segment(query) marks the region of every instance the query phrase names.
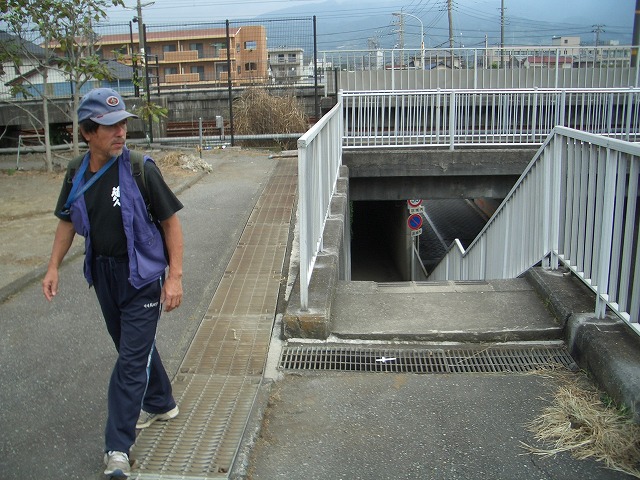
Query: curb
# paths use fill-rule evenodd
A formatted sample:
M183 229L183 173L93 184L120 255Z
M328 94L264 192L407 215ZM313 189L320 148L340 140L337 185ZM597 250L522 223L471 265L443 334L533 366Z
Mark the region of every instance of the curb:
M595 307L594 294L573 275L564 275L563 270L551 271L534 266L524 274L550 309L564 325L564 335L567 348L574 359L617 404L626 406L631 412L635 423L640 425L640 337L624 322L612 313L603 319L599 319L594 316Z
M11 297L33 283L40 280L46 274L47 266L43 265L32 270L6 285L0 288L0 304L3 303ZM177 196L192 186L210 172L202 171L181 183L173 190ZM77 252L67 255L61 265L63 265L73 260L82 254L82 250Z

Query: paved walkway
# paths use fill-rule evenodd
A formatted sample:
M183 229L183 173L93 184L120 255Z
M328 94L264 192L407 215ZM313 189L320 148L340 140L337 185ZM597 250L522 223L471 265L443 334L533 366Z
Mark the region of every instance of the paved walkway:
M182 414L173 425L194 427L193 434L217 471L228 470L237 445L223 448L221 441L231 431L238 442L256 391L272 322L250 325L251 321L272 317L281 277L277 261L253 271L246 271L249 251L260 261L269 247L283 257L287 242L287 233L281 241L260 233L277 217L286 218L284 209L264 203L266 196L286 198L292 206L295 192L284 193L284 176L288 185L295 184L295 170L283 175L280 167L295 166L295 159L274 159L260 151L226 150L206 157L214 170L179 195L186 208L180 213L185 235L184 284L185 298L180 308L162 317L158 334L158 347L168 371L173 375ZM106 390L115 355L93 292L88 289L82 275L82 257L78 256L61 267L61 291L52 303L45 302L38 281L27 283L0 305L0 322L3 332L0 338L0 406L0 477L8 479L33 479L52 478L83 479L102 478L103 427L106 416ZM142 472L158 473L154 466L155 459L174 461L177 456L152 445L157 432L151 429L141 439L136 454ZM213 327L219 348L240 345L262 351L257 364L245 364L242 374L237 370L243 363L237 357L218 355L215 345L202 343L206 326ZM197 434L206 404L214 410L220 431L215 432L218 445L211 446L212 438ZM203 360L205 370L219 359L216 374L179 370L188 359ZM241 399L229 387L238 382L248 386L248 396ZM206 377L210 389L203 388L198 395L194 385ZM269 306L267 311L254 304L259 293ZM223 403L229 400L240 412L233 417ZM255 313L246 320L237 317L253 308ZM233 360L224 374L220 373L228 360ZM227 336L217 336L221 328ZM191 443L187 449L196 451Z
M241 152L211 159L214 171L180 195L186 207L181 217L185 231L185 303L174 313L163 316L158 347L170 372L176 372L173 383L182 414L166 424L157 424L141 434L134 451L138 463L132 478L183 479L233 478L272 479L549 479L617 480L631 477L602 467L593 460L577 461L567 453L544 459L526 452L522 444L539 445L525 425L543 411L559 381L554 377L526 372L442 372L422 375L409 371L344 371L314 368L306 370L279 368L280 352L295 347L339 348L346 352L340 359L346 365L380 365L379 359L410 355L435 357L457 345L444 339L435 344L411 338L417 315L394 315L406 296L412 306L420 305L415 294L425 295L423 305L449 306L437 320L455 327L450 332L460 332L474 316L490 321L494 310L508 296L509 312L527 312L535 303L536 327L546 335L539 343L528 334L526 346L563 346L547 334L559 335L558 327L525 286L491 287L475 310L467 301L457 310L455 296L464 295L464 286L416 292L413 286L374 292L368 282L341 291L336 300L335 336L328 341L302 344L280 341L277 303L287 285L287 247L290 243L289 223L295 198L295 159L270 159L266 154ZM38 284L29 285L0 306L3 334L0 338L0 426L0 471L6 479L76 478L102 479L100 459L108 377L115 357L93 294L83 285L80 257L62 268L62 291L51 305L43 301ZM457 365L482 356L482 349L455 355ZM372 347L379 350L368 363L361 360L360 351ZM468 286L466 298L478 300L478 290ZM491 302L490 295L504 296ZM527 295L511 295L516 289Z

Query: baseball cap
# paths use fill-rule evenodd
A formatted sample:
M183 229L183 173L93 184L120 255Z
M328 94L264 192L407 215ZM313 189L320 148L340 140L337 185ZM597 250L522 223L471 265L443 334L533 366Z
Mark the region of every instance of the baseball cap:
M92 90L83 96L78 109L78 121L80 122L89 119L101 125L113 125L129 117L138 118L137 116L126 111L124 101L117 91L109 88L97 88Z

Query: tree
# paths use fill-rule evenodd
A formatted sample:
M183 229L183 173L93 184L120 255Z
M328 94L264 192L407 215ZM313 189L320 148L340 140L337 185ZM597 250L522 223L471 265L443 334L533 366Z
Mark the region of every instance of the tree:
M49 49L40 47L29 40L34 36L35 29L29 27L23 23L20 9L3 12L2 18L11 33L4 36L0 52L0 60L4 64L12 64L16 72L26 69L33 70L38 70L42 77L42 92L43 96L42 117L17 103L16 104L27 116L34 130L38 130L39 125L44 129L45 164L48 171L52 170L51 150L49 132L48 115L48 105L45 94L47 90L48 71L53 55ZM10 83L13 96L29 97L33 94L27 89L22 81L15 81Z
M124 6L123 0L0 0L0 10L1 18L11 32L18 34L18 38L23 38L26 32L36 33L46 54L44 61L39 60L39 67L43 76L43 88L41 94L43 102L43 124L45 131L45 142L49 142L48 127L48 97L46 89L46 80L50 68L61 69L68 77L73 89L73 111L76 112L80 101L80 88L91 79L101 80L111 77L111 73L96 53L95 46L98 40L92 26L106 18L106 7L111 6ZM73 115L73 149L75 154L79 154L79 143L77 115ZM50 149L45 145L48 170L52 168ZM18 55L26 53L19 50Z
M77 111L80 100L80 91L82 86L92 79L102 80L111 78L112 75L107 66L96 53L96 44L100 41L92 26L106 18L106 9L109 5L118 6L124 6L123 0L54 0L59 13L53 18L53 28L56 35L52 37L64 55L62 65L73 86L73 112ZM78 125L77 116L73 115L73 146L75 155L79 153L78 142Z

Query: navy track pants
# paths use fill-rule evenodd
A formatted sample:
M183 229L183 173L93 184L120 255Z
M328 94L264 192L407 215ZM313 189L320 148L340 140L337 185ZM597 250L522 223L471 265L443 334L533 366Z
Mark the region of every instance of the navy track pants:
M129 274L128 259L98 256L92 263L92 272L95 290L103 313L107 328L118 352L118 357L111 376L108 391L108 416L105 431L105 451L120 451L128 454L135 441L136 434L135 427L141 408L150 413L163 413L175 407L170 381L155 346L156 331L162 307L160 300L163 278L139 289L134 288L128 281Z

